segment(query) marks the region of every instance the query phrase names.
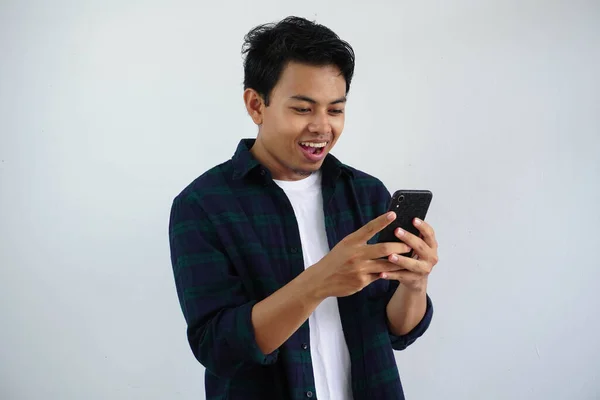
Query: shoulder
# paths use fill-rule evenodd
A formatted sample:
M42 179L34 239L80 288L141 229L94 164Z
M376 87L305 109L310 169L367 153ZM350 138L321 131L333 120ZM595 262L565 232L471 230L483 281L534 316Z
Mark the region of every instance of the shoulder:
M378 200L383 201L387 204L391 196L389 191L383 182L378 178L366 172L351 166L344 164L344 168L352 172L353 179L352 179L357 195L365 194L374 200Z
M174 202L179 203L194 203L200 205L208 199L231 192L228 176L232 175L231 159L209 169L196 178L179 192L174 198Z
M355 197L357 206L358 206L365 222L374 218L386 212L389 206L391 198L390 192L380 178L357 168L343 164L343 168L350 172L351 178L350 180L352 188L351 196Z
M201 232L204 236L215 233L215 228L211 218L214 214L223 209L226 209L231 202L231 196L224 193L232 193L226 176L230 168L230 160L211 168L196 178L180 191L173 199L171 206L169 221L169 230L172 237L191 231Z

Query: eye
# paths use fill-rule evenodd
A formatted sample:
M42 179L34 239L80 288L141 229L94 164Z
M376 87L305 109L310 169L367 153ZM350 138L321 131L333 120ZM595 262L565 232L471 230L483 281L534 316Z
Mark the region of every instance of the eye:
M329 111L333 114L343 114L344 110L340 109L334 109Z
M310 112L310 109L306 108L301 108L293 107L293 109L297 112L302 113L306 113Z

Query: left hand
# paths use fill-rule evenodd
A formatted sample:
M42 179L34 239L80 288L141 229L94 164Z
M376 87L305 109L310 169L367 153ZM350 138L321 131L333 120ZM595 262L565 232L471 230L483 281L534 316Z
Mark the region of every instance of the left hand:
M414 250L414 255L412 258L396 254L393 254L388 257L388 261L403 268L403 270L381 273L380 277L384 279L397 280L409 289L422 290L426 287L428 277L434 267L438 262L438 245L435 235L434 229L426 222L415 218L413 221L414 226L421 232L421 238L399 228L395 230L395 235Z

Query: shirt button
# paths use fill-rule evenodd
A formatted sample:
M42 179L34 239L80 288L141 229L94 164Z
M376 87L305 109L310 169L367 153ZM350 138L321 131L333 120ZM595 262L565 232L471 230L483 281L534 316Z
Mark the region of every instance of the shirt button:
M298 252L298 248L294 247L293 247L289 250L293 253L297 253Z
M263 177L266 173L267 172L263 169L262 170L261 168L260 173Z
M313 392L311 391L307 391L306 393L306 397L308 398L312 398L313 396Z
M307 350L308 349L308 345L305 343L303 343L301 347L302 347L303 350Z

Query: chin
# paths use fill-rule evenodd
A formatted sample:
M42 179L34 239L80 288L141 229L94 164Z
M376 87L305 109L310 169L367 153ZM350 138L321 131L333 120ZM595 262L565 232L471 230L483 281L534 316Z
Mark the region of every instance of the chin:
M303 173L307 175L309 175L317 171L321 168L322 164L322 162L317 163L306 166L302 166L304 167L297 169L298 173Z
M307 176L319 170L322 164L322 162L321 162L314 164L302 165L298 165L292 168L295 174Z

